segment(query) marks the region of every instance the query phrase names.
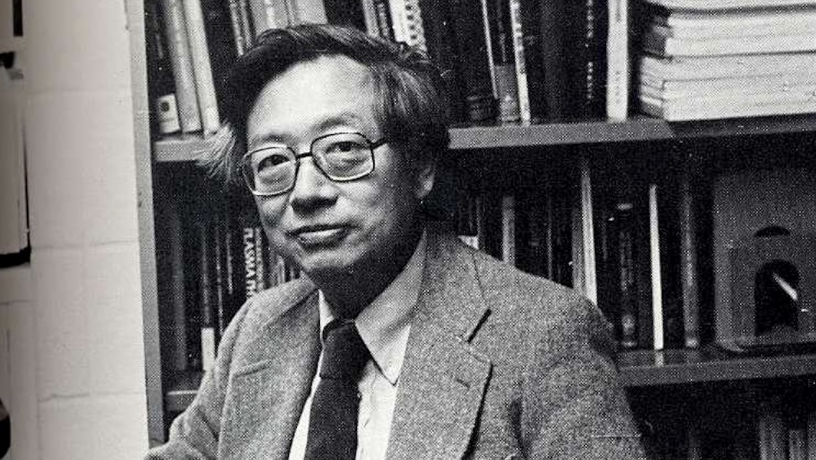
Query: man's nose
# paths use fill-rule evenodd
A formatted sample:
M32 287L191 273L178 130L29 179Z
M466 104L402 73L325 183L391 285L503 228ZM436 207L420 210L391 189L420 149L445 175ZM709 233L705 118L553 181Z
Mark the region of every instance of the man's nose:
M318 167L312 157L301 158L294 186L290 193L290 201L293 207L298 208L307 208L327 203L333 202L337 196L337 190L335 185Z

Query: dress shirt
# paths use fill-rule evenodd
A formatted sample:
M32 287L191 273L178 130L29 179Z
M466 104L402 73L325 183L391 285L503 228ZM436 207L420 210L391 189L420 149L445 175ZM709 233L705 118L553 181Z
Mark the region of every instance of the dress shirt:
M423 234L412 256L402 271L382 293L356 317L355 324L373 359L366 364L358 385L361 396L358 419L358 429L357 460L380 460L385 458L396 399L399 379L410 330L411 319L419 294L425 259L426 235ZM312 397L321 379L317 372L311 386L311 390L302 410L290 450L289 460L303 460L307 441ZM319 304L321 337L325 326L334 319L334 315L322 292L319 290ZM317 366L319 370L323 358L322 352Z

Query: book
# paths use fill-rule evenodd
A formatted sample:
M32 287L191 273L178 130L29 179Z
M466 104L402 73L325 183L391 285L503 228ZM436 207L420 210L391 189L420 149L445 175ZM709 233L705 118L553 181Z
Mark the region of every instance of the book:
M659 56L705 56L772 53L787 53L816 51L816 33L788 34L783 34L755 36L749 35L739 36L717 37L697 39L667 35L666 29L658 29L652 28L643 35L642 46L644 50Z
M663 288L662 285L660 235L660 222L658 204L658 186L653 183L649 185L648 194L649 226L649 244L651 275L652 282L651 287L652 301L651 305L652 315L652 326L653 348L661 351L664 347L663 297L662 299Z
M790 33L794 31L805 31L813 29L816 18L816 9L808 8L773 7L760 9L743 9L723 11L705 11L665 10L659 11L650 18L650 24L668 27L679 34L695 35L699 34L728 35L763 35L769 33Z
M628 23L629 11L628 0L608 0L608 12L606 72L607 76L606 95L606 115L609 120L626 120L628 113L628 107L630 79L629 74L629 27Z
M524 44L524 36L522 22L521 0L509 0L510 20L516 77L520 122L529 124L532 120L526 63L526 54Z
M290 23L285 1L287 0L248 0L249 9L251 14L254 35L256 36L268 29L287 27Z
M218 131L220 124L220 120L210 57L201 0L181 0L183 7L190 50L196 94L198 100L203 132L206 137Z
M545 102L546 118L550 120L561 120L567 118L569 113L567 63L567 44L566 29L578 26L567 19L566 0L540 0L540 25L543 74L543 95Z
M813 97L813 92L816 88L812 86L804 86L784 91L756 94L749 98L742 95L713 95L702 97L669 100L665 100L644 95L639 95L640 107L646 114L662 118L668 121L680 121L758 116L784 115L816 112L816 101Z
M353 1L341 0L324 0L324 6L327 22L331 24L351 26L366 31L371 35L377 36L378 32L376 26L376 14L372 0L357 0ZM368 27L374 27L375 33L371 33Z
M617 240L616 248L618 252L617 268L618 282L617 302L619 338L620 345L625 349L632 349L638 347L639 335L639 315L636 272L637 268L636 261L636 221L633 215L635 206L633 202L629 200L624 195L615 202L615 213Z
M249 0L236 0L237 2L239 18L240 18L239 22L242 29L241 34L243 37L245 44L245 50L249 50L255 43L256 32L253 25L251 7L250 9Z
M211 223L207 221L197 223L197 230L199 238L199 264L198 275L199 279L198 288L199 305L200 310L199 331L201 354L201 366L204 371L210 370L214 366L216 351L216 306L213 300L215 291L213 286L214 276L213 270L214 260L212 250L213 240L211 232L212 228Z
M230 23L230 28L235 46L236 55L239 56L243 54L247 51L249 46L244 35L244 27L242 21L242 16L240 10L239 0L228 0L226 1L229 13Z
M181 0L162 0L162 10L167 38L167 44L174 77L176 102L180 125L183 132L194 132L202 129L202 123L200 112L190 48L186 25L185 17Z
M405 28L407 35L406 42L409 46L413 46L425 51L427 49L422 16L422 12L419 0L403 0L405 11L404 15L405 23Z
M465 105L467 91L463 80L464 64L459 58L449 2L443 2L436 0L420 0L423 17L423 25L428 53L439 69L443 79L448 97L451 122L463 122L467 120Z
M145 6L145 33L146 61L148 76L148 88L149 100L152 101L151 122L154 128L153 132L157 132L161 135L176 133L181 130L175 93L175 86L171 62L167 45L161 10L159 2L147 2Z
M660 22L654 22L648 26L648 30L659 35L681 39L698 40L745 37L766 37L772 35L799 35L816 33L816 18L805 18L794 21L784 17L779 21L770 21L765 22L755 21L748 21L735 14L736 19L719 23L702 24L697 26L669 26Z
M564 7L565 15L562 30L565 35L563 39L565 61L565 72L568 84L566 88L567 114L572 119L591 119L605 116L606 86L606 51L607 10L606 3L599 0L584 0L582 1L566 1Z
M394 28L392 24L389 2L388 0L373 0L376 14L376 18L380 37L393 42L395 39Z
M531 121L538 121L547 117L546 97L544 85L545 79L545 65L542 50L542 39L540 15L541 9L540 0L521 0L520 16L522 32L522 40L524 45L525 69Z
M360 11L361 9L365 30L371 36L377 37L381 36L379 25L377 19L377 11L374 0L360 0Z
M520 116L519 110L518 91L513 53L512 34L510 24L509 0L484 0L483 5L485 7L490 38L488 42L490 46L493 73L494 93L498 106L498 118L500 122L514 122L519 120Z
M405 0L388 0L387 2L389 17L390 15L390 24L392 28L394 41L407 43L408 35L405 13Z
M493 94L493 82L490 71L490 55L488 51L488 43L483 24L481 10L480 0L452 0L449 5L458 60L460 60L459 67L466 91L465 100L467 119L472 122L476 122L494 119L496 106Z
M679 57L663 58L647 55L639 57L638 68L642 80L646 77L660 81L698 80L760 77L774 75L812 75L812 69L816 67L816 53L781 53L775 54L692 57Z
M645 0L649 4L656 5L667 9L674 10L707 11L738 10L757 8L777 8L797 6L809 6L813 4L812 0L717 0L713 1L701 0Z
M327 23L327 17L323 0L285 0L290 7L289 11L290 15L290 24L305 24L309 23L318 24Z
M200 0L204 17L204 23L215 94L219 110L224 107L227 98L232 97L226 87L226 80L229 69L237 57L235 39L232 29L232 20L229 7L223 0Z
M816 460L816 410L812 410L807 413L805 424L806 422L806 428L807 460Z
M700 344L700 315L697 252L698 245L696 224L697 220L695 205L695 193L691 177L691 166L688 162L684 167L680 183L679 222L680 244L680 264L682 283L682 305L684 325L684 344L686 348L698 348Z
M787 438L783 419L778 409L767 403L760 411L757 423L758 440L760 460L785 460L787 456Z
M664 99L679 99L691 97L704 97L714 94L721 96L728 94L733 95L745 95L791 91L799 87L804 87L816 85L816 76L811 73L789 73L785 74L729 78L704 79L700 80L664 80L646 75L641 76L639 88L639 94L646 96Z
M598 303L597 288L597 276L595 254L594 220L593 209L591 172L588 159L584 157L581 161L580 170L580 194L581 235L582 239L581 244L582 250L584 294L590 300L597 305Z

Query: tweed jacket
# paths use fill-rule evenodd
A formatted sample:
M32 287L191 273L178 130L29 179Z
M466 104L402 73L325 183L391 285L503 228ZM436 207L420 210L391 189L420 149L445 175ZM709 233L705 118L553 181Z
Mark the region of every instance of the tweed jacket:
M613 363L609 327L597 308L567 288L521 272L462 244L453 236L430 231L420 296L413 317L387 450L387 459L535 458L584 459L643 459L642 446ZM206 375L192 405L174 421L168 443L149 452L147 459L286 459L304 402L308 396L320 351L317 288L306 278L258 294L242 308L225 333L214 368Z

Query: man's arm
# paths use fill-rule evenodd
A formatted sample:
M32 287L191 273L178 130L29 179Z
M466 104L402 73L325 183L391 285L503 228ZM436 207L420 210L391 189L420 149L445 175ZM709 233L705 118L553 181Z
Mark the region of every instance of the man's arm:
M524 399L522 409L522 441L527 458L602 459L638 459L645 458L641 441L612 358L614 351L610 326L597 308L587 302L576 298L561 313L547 322L547 326L540 336L532 338L537 343L529 359L524 381Z
M188 408L172 422L168 442L148 452L144 460L213 459L217 458L220 421L231 364L233 348L238 337L249 305L245 305L237 314L226 330L219 346L218 355L212 370L206 373L195 398Z

